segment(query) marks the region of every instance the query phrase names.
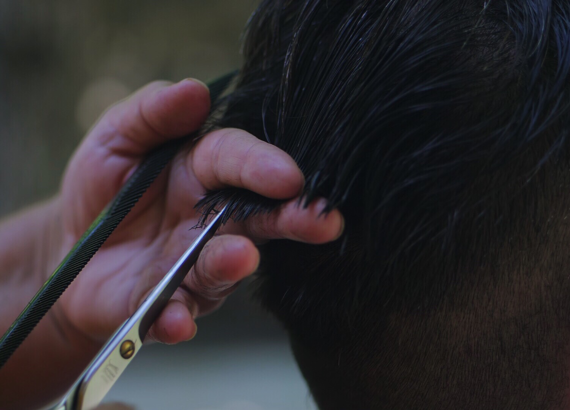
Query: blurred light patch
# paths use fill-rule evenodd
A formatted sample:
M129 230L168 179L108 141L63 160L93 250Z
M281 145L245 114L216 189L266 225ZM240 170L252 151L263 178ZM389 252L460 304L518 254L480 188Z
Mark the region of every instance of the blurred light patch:
M129 88L119 80L112 78L102 78L90 83L89 83L80 95L76 109L76 121L82 131L86 133L89 129L107 108L118 101L127 97L132 92Z

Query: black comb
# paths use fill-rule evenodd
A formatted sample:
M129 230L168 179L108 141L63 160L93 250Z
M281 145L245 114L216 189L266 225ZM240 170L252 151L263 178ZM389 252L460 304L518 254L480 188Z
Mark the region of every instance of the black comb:
M175 155L183 144L198 136L198 131L183 138L174 140L159 147L149 154L111 202L101 213L75 245L62 262L13 323L0 340L0 369L6 363L13 353L20 345L89 261L129 212L160 173ZM212 102L216 101L227 87L237 72L233 72L220 77L209 85Z

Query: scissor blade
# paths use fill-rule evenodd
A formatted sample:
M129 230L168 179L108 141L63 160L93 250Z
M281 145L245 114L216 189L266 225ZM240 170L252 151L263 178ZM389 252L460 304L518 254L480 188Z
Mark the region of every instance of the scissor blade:
M198 258L200 253L205 245L213 236L222 223L226 208L224 207L213 219L164 277L135 312L116 332L101 350L66 396L58 409L89 410L97 406L108 392L139 350L149 329L157 318Z
M227 207L224 207L212 220L209 224L165 276L149 295L138 310L142 315L140 322L139 333L142 341L158 316L182 282L184 278L191 268L196 262L200 253L205 245L213 236L222 223Z

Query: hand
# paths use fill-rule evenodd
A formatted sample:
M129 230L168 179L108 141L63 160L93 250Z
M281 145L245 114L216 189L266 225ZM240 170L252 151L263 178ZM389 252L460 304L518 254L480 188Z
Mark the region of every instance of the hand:
M296 204L304 182L302 173L287 154L243 131L235 129L216 130L206 136L194 147L185 147L175 158L65 293L55 312L58 323L69 340L88 340L100 345L133 312L199 233L194 227L201 216L193 208L206 190L230 186L245 188L267 197L291 200L273 213L254 217L242 224L229 223L207 244L194 268L188 275L150 331L149 338L166 343L175 343L192 338L196 331L195 318L216 308L240 281L255 271L259 262L259 254L254 243L271 239L284 238L313 243L323 243L336 239L342 232L342 216L336 210L325 216L320 215L325 201L317 201L305 209ZM89 133L72 159L64 176L58 205L63 233L61 257L65 255L104 207L114 196L143 157L153 148L170 139L183 136L199 128L209 113L209 92L200 82L184 80L174 85L164 82L152 83L107 111Z

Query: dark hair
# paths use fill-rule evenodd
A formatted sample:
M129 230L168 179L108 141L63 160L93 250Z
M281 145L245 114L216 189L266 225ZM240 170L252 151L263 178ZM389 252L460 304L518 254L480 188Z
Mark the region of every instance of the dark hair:
M567 137L570 129L570 3L566 0L270 0L264 0L250 20L244 49L245 63L235 90L224 100L224 114L216 125L242 128L290 153L306 176L305 204L317 197L326 197L330 208L339 207L346 219L346 234L337 242L319 247L279 240L264 248L258 294L264 304L281 319L290 332L301 366L319 404L325 408L448 409L534 409L559 408L570 382L567 350L570 334L570 284L568 278L567 215L570 183ZM228 201L237 220L278 207L279 203L242 190L228 189L210 193L201 204L207 212Z

